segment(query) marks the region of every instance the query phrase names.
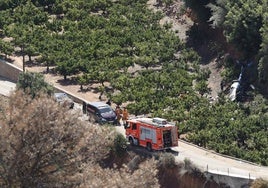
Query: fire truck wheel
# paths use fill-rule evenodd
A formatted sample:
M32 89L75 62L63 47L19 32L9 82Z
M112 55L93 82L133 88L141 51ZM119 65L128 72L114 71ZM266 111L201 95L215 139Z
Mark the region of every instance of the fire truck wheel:
M129 139L130 145L132 145L133 147L134 143L133 138L131 136Z
M148 142L146 145L146 147L148 151L152 151L152 148L151 143Z

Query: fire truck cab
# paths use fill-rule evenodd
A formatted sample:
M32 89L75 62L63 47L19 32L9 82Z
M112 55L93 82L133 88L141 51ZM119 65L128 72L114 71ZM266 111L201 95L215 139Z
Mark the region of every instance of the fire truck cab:
M173 123L168 122L166 119L160 118L138 118L134 119L128 120L128 125L126 128L126 137L128 141L129 141L131 145L135 145L145 147L150 151L153 150L162 150L169 149L172 147L178 146L178 131L177 126Z

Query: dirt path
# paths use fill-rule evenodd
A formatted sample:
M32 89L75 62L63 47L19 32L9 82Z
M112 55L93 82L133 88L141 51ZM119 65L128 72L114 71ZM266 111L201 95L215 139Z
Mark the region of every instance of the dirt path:
M69 79L66 80L68 81L64 81L63 76L50 73L48 74L44 74L45 80L52 85L63 89L79 97L88 101L99 101L99 97L100 93L96 91L98 87L98 85L97 84L91 85L87 91L81 91L80 89L80 85L74 84L73 85L73 81ZM46 71L46 67L38 66L34 66L30 67L26 67L26 71L32 72L45 73ZM22 68L22 57L18 56L10 56L10 59L13 60L13 64L21 68ZM106 100L105 98L104 96L104 100Z
M210 76L207 81L208 85L208 89L209 87L211 90L211 94L210 92L209 96L211 99L211 101L213 101L217 100L218 96L218 95L221 91L221 87L220 84L222 81L221 73L223 69L222 68L218 68L217 65L216 59L213 59L211 62L205 65L201 65L201 68L205 69L207 68L211 71Z

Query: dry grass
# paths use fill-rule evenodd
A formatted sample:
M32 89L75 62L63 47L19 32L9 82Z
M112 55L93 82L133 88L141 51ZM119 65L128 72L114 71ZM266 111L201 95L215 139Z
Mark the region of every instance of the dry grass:
M268 181L266 180L260 179L256 179L252 184L250 187L251 188L268 188Z
M0 120L4 117L6 116L7 108L8 110L9 98L8 97L1 95L0 96Z

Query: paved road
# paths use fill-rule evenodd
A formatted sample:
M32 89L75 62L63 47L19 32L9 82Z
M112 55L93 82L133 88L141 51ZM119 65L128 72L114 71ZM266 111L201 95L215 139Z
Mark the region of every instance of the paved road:
M6 79L2 77L0 77L0 94L5 96L9 96L11 92L15 90L16 86L16 83L11 82Z
M190 160L198 167L202 170L211 172L211 173L227 175L235 177L249 178L253 179L258 178L263 178L268 180L268 167L259 166L248 162L219 155L212 151L205 150L194 145L181 141L179 141L179 146L173 148L173 152L176 160L178 162L182 161L186 158ZM119 132L125 135L125 131L123 127L124 126L116 127Z
M208 151L203 149L181 141L179 141L179 146L173 149L179 152L177 157L176 155L176 159L180 161L185 159L186 158L190 159L195 164L201 169L205 171L207 171L218 174L223 174L232 176L237 177L249 178L253 179L262 177L263 178L268 179L268 167L259 166L248 162L237 159L226 157L228 156L222 156L211 151Z
M174 153L176 161L182 161L186 158L189 159L202 170L220 174L224 174L232 176L251 178L257 178L261 177L268 180L268 167L264 167L248 163L243 161L222 156L215 153L211 151L208 151L185 142L179 141L179 146L174 148ZM7 96L9 96L11 91L15 89L16 84L5 79L0 77L0 94ZM124 135L125 133L123 126L117 126L116 129ZM77 110L82 108L80 104L76 104L75 107ZM87 120L87 117L82 118Z

